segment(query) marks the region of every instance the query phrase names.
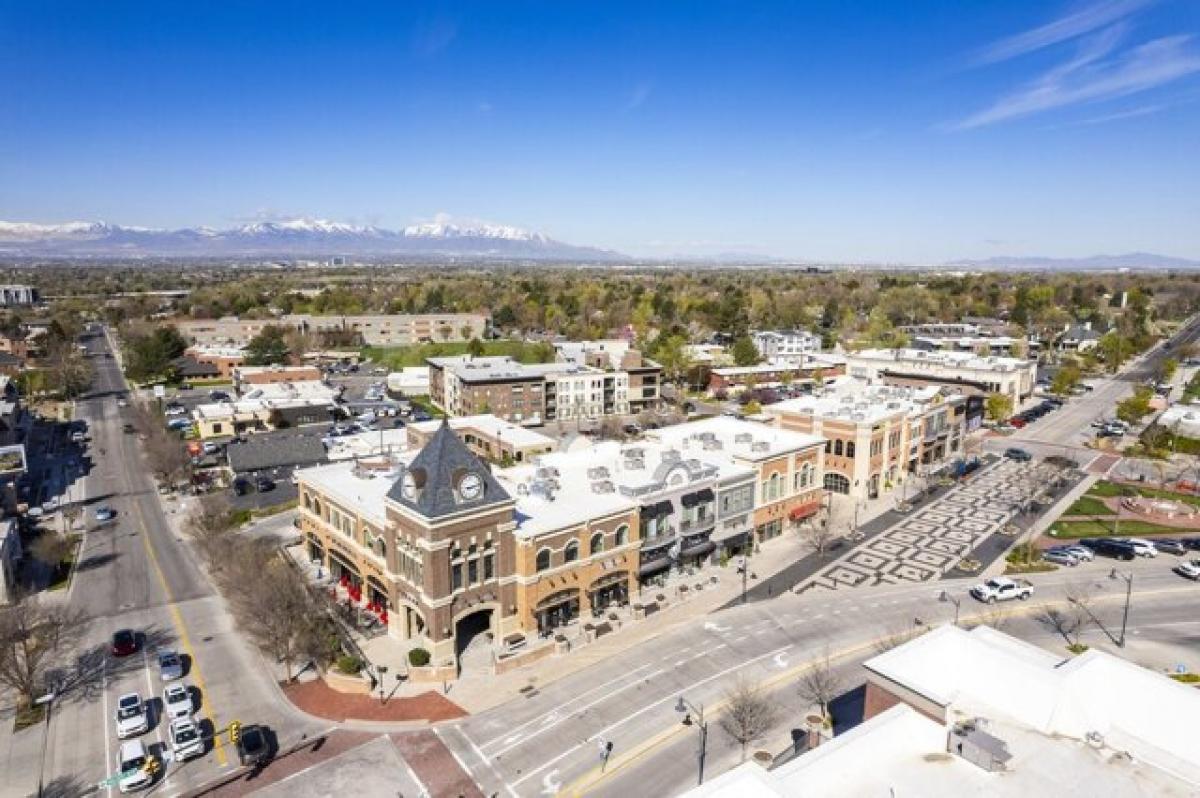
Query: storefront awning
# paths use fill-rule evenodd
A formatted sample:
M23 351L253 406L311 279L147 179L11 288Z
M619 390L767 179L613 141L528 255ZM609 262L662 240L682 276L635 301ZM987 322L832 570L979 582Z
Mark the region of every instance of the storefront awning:
M715 548L715 544L710 540L706 540L701 543L682 550L682 555L687 556L702 556L712 552Z
M789 519L792 521L798 521L816 515L819 511L821 507L821 502L817 501L794 507L789 513Z
M659 517L669 516L673 512L673 507L670 501L664 500L647 507L643 507L640 514L642 518Z
M639 569L639 576L643 578L656 574L669 569L671 564L671 560L668 556L659 559L647 561L642 563Z
M682 504L686 507L692 507L701 504L714 501L715 497L714 493L709 487L702 490L682 497Z
M569 588L557 592L546 597L537 603L536 609L541 610L552 608L572 600L577 600L579 596L579 588Z
M625 582L627 578L627 572L621 571L607 574L597 578L588 586L588 593L593 592L615 584L621 584Z

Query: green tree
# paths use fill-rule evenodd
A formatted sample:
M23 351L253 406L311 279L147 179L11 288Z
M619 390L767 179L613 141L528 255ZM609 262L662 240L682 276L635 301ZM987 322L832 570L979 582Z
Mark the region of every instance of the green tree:
M1066 396L1080 383L1081 375L1079 368L1074 366L1063 366L1058 370L1053 379L1051 387L1051 392L1059 396Z
M1114 330L1102 336L1097 343L1097 347L1109 371L1115 373L1127 358L1132 355L1133 351L1132 343L1118 332Z
M174 326L163 326L155 329L148 333L139 333L135 331L126 331L123 336L125 343L125 365L127 375L136 382L147 382L157 379L171 379L173 375L173 361L184 353L187 347L187 343Z
M998 422L1006 419L1011 415L1013 408L1013 401L1010 395L996 393L992 393L985 399L985 413L990 420Z
M748 335L744 335L737 338L734 342L731 349L731 354L736 365L741 366L748 366L755 365L760 362L761 357L759 352L752 339Z
M685 376L691 364L686 349L686 339L678 334L662 339L662 343L655 348L655 359L662 365L664 377L671 382L677 382Z
M1175 358L1168 358L1161 363L1159 370L1159 379L1163 382L1168 382L1174 377L1177 372L1179 363Z
M1132 396L1118 403L1116 410L1118 418L1130 424L1136 424L1150 412L1150 402L1154 392L1147 386L1138 386Z
M467 346L467 352L474 357L478 357L483 355L485 350L484 344L477 338L471 338Z
M288 357L289 351L286 339L286 330L276 325L268 325L257 335L249 341L246 347L246 365L272 365L285 363Z

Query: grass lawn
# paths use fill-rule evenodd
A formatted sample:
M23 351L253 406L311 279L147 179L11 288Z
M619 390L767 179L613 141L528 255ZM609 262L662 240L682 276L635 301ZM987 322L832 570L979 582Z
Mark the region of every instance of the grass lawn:
M469 342L445 342L396 347L364 347L361 351L362 357L393 369L425 365L426 358L464 355L468 352ZM555 351L551 344L501 340L482 342L484 356L509 356L523 363L545 363L554 361Z
M419 396L408 396L404 398L415 407L423 410L432 418L441 418L443 412L434 405L428 396L423 395Z
M1087 537L1114 537L1114 520L1059 520L1052 524L1049 530L1051 536L1060 539L1073 539ZM1122 520L1120 527L1120 537L1165 535L1174 536L1188 534L1190 530L1171 527L1144 521L1132 520Z
M1083 496L1071 505L1063 514L1065 516L1108 516L1115 515L1115 511L1110 508L1102 502L1099 498L1088 496Z
M1140 495L1144 497L1169 499L1183 502L1200 507L1200 496L1179 493L1155 488L1120 484L1102 480L1095 483L1088 493L1089 495L1107 497Z

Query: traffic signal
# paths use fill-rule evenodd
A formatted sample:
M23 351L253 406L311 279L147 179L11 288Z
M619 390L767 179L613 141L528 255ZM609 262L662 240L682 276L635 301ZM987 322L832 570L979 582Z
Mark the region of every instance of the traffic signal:
M239 742L241 734L241 726L240 722L235 720L229 723L228 729L230 741L235 744Z
M148 755L144 763L143 768L145 773L152 777L156 776L161 769L161 763L157 757L153 755Z

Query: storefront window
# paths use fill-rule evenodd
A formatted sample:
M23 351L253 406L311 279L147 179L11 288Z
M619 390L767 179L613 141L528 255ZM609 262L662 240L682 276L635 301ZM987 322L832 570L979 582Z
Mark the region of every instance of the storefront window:
M577 541L572 540L566 547L564 551L564 562L572 562L577 560L579 556L579 545Z
M452 590L458 590L463 586L462 577L463 577L461 564L454 564L452 567Z
M550 569L550 549L543 549L538 552L536 560L536 570L540 572Z

